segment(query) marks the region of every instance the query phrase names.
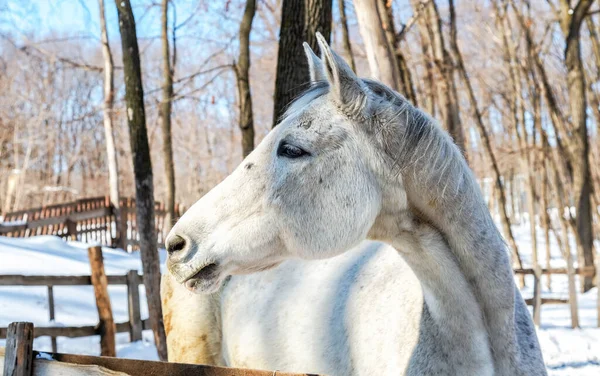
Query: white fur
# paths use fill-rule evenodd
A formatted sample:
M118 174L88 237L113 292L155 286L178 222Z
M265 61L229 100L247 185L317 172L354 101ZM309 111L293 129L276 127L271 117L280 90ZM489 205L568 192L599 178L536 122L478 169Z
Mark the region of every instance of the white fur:
M434 121L410 105L404 98L379 83L359 79L318 34L323 60L307 49L313 87L291 106L283 120L231 175L188 210L171 231L167 245L184 238L186 247L172 247L167 265L174 279L196 292L221 293L217 304L212 296L207 305L212 316L220 316L220 324L205 330L221 342L222 361L229 365L343 375L403 374L484 375L545 375L545 369L531 321L520 294L516 291L504 242L493 223L473 177L458 149ZM297 159L278 154L285 142L309 153ZM370 243L362 248L345 252L367 238L389 243L401 257L386 247ZM249 276L240 275L269 270ZM213 334L222 329L222 337Z

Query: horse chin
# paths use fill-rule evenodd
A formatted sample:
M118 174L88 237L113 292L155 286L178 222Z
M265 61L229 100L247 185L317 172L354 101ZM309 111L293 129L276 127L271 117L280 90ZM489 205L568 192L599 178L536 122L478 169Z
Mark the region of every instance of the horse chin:
M219 264L213 263L202 268L195 274L182 283L190 291L199 294L211 294L218 291L223 283L224 279L219 270Z

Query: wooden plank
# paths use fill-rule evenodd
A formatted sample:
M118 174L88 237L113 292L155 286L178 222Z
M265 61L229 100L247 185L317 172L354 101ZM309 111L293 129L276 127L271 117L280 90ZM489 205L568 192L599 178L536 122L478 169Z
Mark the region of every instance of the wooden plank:
M595 266L588 266L582 267L574 268L574 274L578 275L589 276L593 276L595 272ZM551 268L549 269L545 268L541 269L541 275L554 274L568 274L566 266L563 268ZM530 268L526 268L524 269L515 269L512 271L516 274L525 274L534 275L534 269Z
M82 365L58 362L51 360L46 360L51 356L47 353L42 353L34 351L33 354L33 369L32 376L127 376L126 374L111 370L95 365ZM2 370L5 358L5 349L0 346L0 370Z
M54 321L55 319L55 312L54 299L53 286L49 285L51 286L47 286L48 296L49 321ZM51 347L53 352L57 352L57 341L55 336L51 336Z
M101 217L110 214L110 210L107 208L100 208L82 212L70 213L70 214L53 217L49 216L49 217L44 216L43 218L36 220L28 221L27 223L14 226L0 226L0 234L17 231L25 229L35 229L40 227L44 228L44 231L47 231L46 226L62 224L63 223L67 223L67 221L76 222L86 221L95 218Z
M28 228L27 224L11 225L0 224L0 234L6 234L25 230Z
M102 252L102 248L98 246L88 248L88 252L91 268L91 278L94 288L99 319L100 334L101 340L101 356L116 356L116 328L112 313L111 303L108 293L108 283L104 268Z
M59 362L84 365L96 365L111 370L134 376L161 376L165 375L174 376L187 376L191 375L198 376L287 376L319 376L312 374L301 374L276 371L253 370L234 368L230 368L202 365L136 360L107 357L99 357L68 354L52 354L53 359Z
M110 370L100 366L94 365L81 365L61 362L57 362L53 360L35 359L34 362L34 370L32 376L130 376L125 373Z
M541 305L546 304L568 304L568 299L554 298L541 298ZM527 298L529 299L524 299L526 304L529 305L533 305L533 298Z
M596 276L597 297L597 327L600 328L600 274L599 272ZM598 247L597 250L595 261L595 265L600 268L600 250Z
M56 337L63 337L74 338L92 336L101 334L99 326L93 326L88 326L55 327L35 327L34 332L34 338L45 336ZM117 334L118 333L130 333L130 325L129 321L115 324ZM0 328L0 339L3 339L7 337L8 328ZM149 324L144 321L148 320L142 320L142 327L144 330L149 329Z
M542 306L541 297L541 269L537 264L534 268L534 280L533 303L533 320L536 327L540 327L541 317L541 304Z
M91 276L57 276L23 275L0 275L0 286L73 286L92 285ZM127 282L126 275L111 275L106 277L109 285L125 285ZM143 276L139 275L138 278L140 284L143 284Z
M130 332L130 341L132 342L137 341L142 339L142 326L140 305L139 286L139 282L138 275L136 270L130 270L127 274L127 285L128 307L129 321L131 329Z
M29 322L14 322L9 324L7 337L5 359L3 367L3 376L28 376L32 375L33 363L33 324Z

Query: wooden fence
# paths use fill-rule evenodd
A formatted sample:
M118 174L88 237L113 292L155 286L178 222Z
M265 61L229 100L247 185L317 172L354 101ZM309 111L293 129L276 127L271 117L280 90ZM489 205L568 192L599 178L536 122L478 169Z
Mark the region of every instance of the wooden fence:
M78 200L73 202L46 206L41 208L34 208L6 214L0 222L0 235L11 237L27 237L39 235L55 235L65 239L77 240L89 243L94 242L109 246L118 246L131 251L139 249L135 207L135 200L128 198L120 198L120 225L117 224L117 214L108 197L97 197ZM159 246L164 246L164 240L167 234L167 227L165 223L166 211L163 203L155 202L155 219L157 234L157 239ZM183 211L182 206L176 205L176 217L180 216Z
M72 338L99 335L101 344L115 339L108 338L117 333L126 332L130 334L130 341L142 340L142 330L151 329L148 320L142 320L140 306L139 285L143 283L143 276L138 274L136 270L130 270L126 275L104 275L104 269L100 247L92 247L88 250L92 267L92 276L52 276L0 275L0 286L46 286L48 294L48 314L50 320L54 320L55 316L54 293L54 286L93 286L100 319L98 325L81 326L37 327L33 337L50 336L51 340L53 353L57 351L56 337L67 337ZM115 324L113 320L109 302L107 285L127 285L128 321ZM7 338L8 328L0 328L0 339ZM111 354L114 350L114 344L111 349L106 351L102 348L103 355ZM105 306L109 311L101 311ZM114 325L114 332L110 331Z
M195 375L204 376L319 376L307 374L295 374L276 371L265 371L198 365L124 359L109 357L98 357L69 354L47 353L33 351L33 339L40 328L34 328L32 323L19 322L9 324L9 335L6 348L0 348L0 376L35 376L58 375L73 376L77 375L86 376L138 376L159 375L182 376Z
M514 269L514 273L518 275L534 275L533 297L525 299L526 304L533 306L533 319L536 326L541 325L541 306L544 304L570 304L571 326L574 328L579 326L577 297L574 286L569 286L569 298L543 298L541 291L542 282L541 279L543 275L566 275L570 279L569 284L574 284L574 275L585 276L594 276L596 272L594 266L588 266L580 268L574 268L570 277L568 268L552 268L548 269L542 268ZM600 327L600 288L598 288L597 307L597 326Z

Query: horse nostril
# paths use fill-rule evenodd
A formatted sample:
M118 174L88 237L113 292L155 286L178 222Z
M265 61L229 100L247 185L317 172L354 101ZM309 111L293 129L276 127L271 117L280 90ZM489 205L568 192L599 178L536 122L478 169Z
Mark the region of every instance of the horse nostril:
M174 235L173 237L168 240L168 244L166 245L168 253L172 253L180 251L184 249L186 245L186 243L185 239L178 235Z

